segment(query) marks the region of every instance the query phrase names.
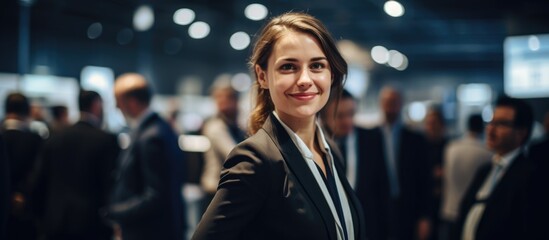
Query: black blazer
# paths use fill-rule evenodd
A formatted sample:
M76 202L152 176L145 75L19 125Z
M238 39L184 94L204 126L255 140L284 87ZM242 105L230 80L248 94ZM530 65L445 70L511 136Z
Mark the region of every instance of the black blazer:
M42 199L41 204L43 211L43 223L46 233L50 235L59 234L80 234L84 236L92 236L96 239L107 239L112 233L103 220L99 217L99 209L107 205L108 196L112 182L112 174L119 151L116 137L99 129L84 121L79 121L74 125L61 131L46 141L40 155L40 166L38 173L37 185L35 191L36 200Z
M318 184L301 154L282 125L271 115L260 130L256 134L239 144L231 153L225 162L218 189L211 203L198 226L192 239L313 239L317 240L332 239L337 239L335 220ZM352 214L355 234L355 239L365 239L361 207L342 170L340 155L334 153L336 169L346 192ZM329 143L332 149L335 144Z
M387 239L389 229L388 224L390 211L394 211L398 219L399 230L396 236L400 239L414 239L416 235L417 221L421 218L429 218L431 214L431 206L432 200L431 193L432 179L430 173L430 167L427 157L426 141L421 135L402 126L400 134L399 151L397 155L397 171L400 189L400 197L394 204L390 204L391 200L385 156L384 138L381 127L366 130L359 132L358 138L360 145L358 154L360 159L358 179L359 179L356 190L359 198L364 207L364 215L366 219L366 231L369 239Z
M185 222L184 216L185 210L181 191L184 179L184 161L182 153L178 145L178 138L169 124L155 113L146 118L136 131L129 148L121 153L119 166L111 198L110 215L121 226L123 239L127 240L138 239L183 239Z
M528 202L529 203L527 212L530 215L526 218L530 221L527 224L527 232L531 235L530 239L549 239L549 232L545 230L549 224L549 204L548 206L549 198L549 135L546 134L545 139L532 145L529 152L529 159L532 163L534 167L533 168L530 184Z
M6 228L8 213L10 196L9 198L9 181L10 177L9 170L9 164L5 148L5 145L2 134L0 131L0 239L4 239L6 236Z
M43 142L42 138L37 134L30 132L30 130L14 130L10 129L3 132L7 156L9 161L10 173L10 195L16 192L20 192L26 195L31 191L30 184L28 181L35 163L38 152L39 152Z
M486 204L484 212L477 227L475 239L479 240L498 239L527 239L526 222L527 213L526 210L528 204L527 199L527 193L528 185L531 169L531 164L521 152L513 161L488 198L485 203ZM462 235L465 222L469 211L476 201L476 194L482 186L491 169L492 164L488 163L478 170L461 203L460 212L457 230L458 235Z

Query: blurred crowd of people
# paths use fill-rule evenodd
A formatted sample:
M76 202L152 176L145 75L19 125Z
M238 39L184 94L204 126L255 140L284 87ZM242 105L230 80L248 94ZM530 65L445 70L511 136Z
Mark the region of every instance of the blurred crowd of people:
M5 118L2 122L0 154L2 165L2 239L184 239L186 226L186 208L180 191L185 181L185 159L178 143L178 137L169 123L148 107L153 96L149 83L139 74L130 73L121 75L117 80L114 89L117 105L124 115L128 125L130 143L123 146L115 135L103 130L103 100L97 92L81 90L77 99L81 117L75 124L69 124L66 119L66 107L52 107L54 119L50 124L49 134L41 136L34 131L31 125L29 98L20 93L10 93L5 100Z
M216 192L224 160L233 148L246 138L246 130L237 124L239 93L227 85L213 85L210 96L217 106L217 113L206 120L198 133L210 139L210 148L199 156L200 164L191 166L187 162L189 156L180 149L177 130L149 107L153 94L147 80L141 75L129 73L116 78L114 90L117 106L125 116L129 128L130 144L122 148L116 135L103 129L103 102L98 92L81 90L77 99L80 112L80 119L74 124L69 123L66 106L51 107L53 119L47 123L49 135L41 135L31 125L31 107L26 96L20 93L10 93L5 100L5 116L0 129L1 199L0 239L186 239L192 232L199 219ZM530 141L533 119L532 108L521 100L501 96L495 103L493 119L486 125L479 114L469 116L466 132L461 136L448 136L442 109L434 107L427 112L422 132L408 126L400 114L405 101L400 90L391 86L381 89L379 101L383 122L375 128L361 128L354 122L358 101L346 90L338 101L329 101L320 114L321 125L337 144L343 156L346 175L363 207L367 237L371 239L549 239L543 228L548 222L548 201L549 113L544 119L545 135L534 142ZM197 209L190 211L182 192L183 185L189 181L186 174L200 171L195 182L204 194Z
M69 123L66 106L51 107L52 121L32 117L29 99L21 93L10 93L5 100L5 116L0 126L1 201L0 238L21 240L32 239L186 239L191 235L204 211L209 217L198 231L198 236L207 236L217 227L216 222L230 215L236 218L239 212L223 215L228 209L245 206L228 200L248 201L256 196L240 198L234 194L249 194L241 189L242 185L256 187L265 182L247 182L237 177L259 176L249 172L265 170L256 158L260 155L274 165L283 158L316 154L311 172L324 175L310 181L327 187L321 192L327 201L341 197L342 201L333 201L330 206L337 219L338 239L354 239L353 235L382 240L525 239L549 239L549 234L544 229L548 222L549 184L549 113L545 118L545 136L531 142L534 117L532 108L523 100L502 96L495 101L492 119L486 124L479 114L468 116L467 131L460 136L449 136L442 109L434 107L427 111L422 131L410 126L402 118L402 107L406 102L400 89L390 86L380 89L379 100L382 122L373 128L358 127L355 121L359 101L347 90L331 92L327 105L317 104L319 121L316 112L295 110L280 99L271 100L284 94L268 81L270 58L256 56L259 95L265 101L260 108L261 118L249 131L238 124L238 92L229 85L214 84L211 89L211 97L217 108L216 114L206 119L198 133L209 139L209 148L198 155L199 164L189 164L192 155L183 152L176 127L153 110L150 105L153 94L150 84L144 76L134 73L121 74L116 80L113 91L117 106L124 115L128 128L125 139L103 129L103 101L101 95L93 91L81 90L77 98L80 116L76 123ZM197 184L201 192L199 204L189 204L183 190L186 183ZM297 180L292 175L283 181L289 185L285 192L291 201L304 195L305 190L296 188ZM314 120L303 126L291 126L299 129L294 137L288 119L300 114ZM284 35L290 49L294 42L313 43L310 35ZM309 153L298 135L311 129L309 138L318 142ZM285 144L290 141L299 142L293 152L282 154L276 150L276 144ZM315 72L329 76L326 66L315 61ZM349 184L340 180L335 169L341 165ZM46 122L47 134L31 124L37 121ZM258 132L262 126L268 130L246 140L248 132ZM294 211L289 207L282 209L269 209L268 213ZM230 186L219 195L220 182ZM317 45L312 44L313 53L322 52ZM285 112L275 113L273 103ZM328 145L336 143L333 156ZM345 191L354 192L356 196L345 195ZM313 98L299 94L298 99ZM283 71L294 71L291 65ZM191 182L187 175L197 176ZM260 216L263 222L271 216ZM338 77L343 84L343 72ZM279 205L291 204L279 200ZM261 201L253 207L263 207ZM311 208L307 205L297 211Z

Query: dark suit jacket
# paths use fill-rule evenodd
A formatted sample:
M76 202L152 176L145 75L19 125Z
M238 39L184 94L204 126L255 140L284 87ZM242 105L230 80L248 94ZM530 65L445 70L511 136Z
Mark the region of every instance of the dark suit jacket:
M9 161L10 183L10 189L9 196L10 206L7 225L7 239L18 239L22 240L29 239L36 239L36 226L33 220L32 206L31 187L30 179L33 167L35 164L37 155L43 142L42 138L38 135L32 132L28 129L15 129L3 130L3 134L6 148L7 157ZM25 197L23 205L17 205L11 204L15 193L21 194Z
M527 215L526 211L527 203L526 192L531 170L530 161L529 163L522 152L515 158L486 201L485 209L477 228L475 239L479 240L500 239L528 239L525 224ZM492 165L489 163L478 170L461 203L458 225L458 235L462 234L465 221L469 211L476 201L476 194L482 186L491 169Z
M5 148L5 143L2 135L0 132L0 239L4 239L6 236L6 228L9 206L9 181L10 177L9 170L9 164Z
M395 201L391 200L389 185L389 179L385 159L384 137L380 127L363 131L357 136L360 142L359 153L360 162L359 167L358 182L356 192L364 207L364 213L366 220L366 230L369 239L387 239L390 230L389 223L391 214L395 215L397 219L398 230L393 230L394 237L401 239L414 239L416 235L417 221L421 218L429 218L431 214L431 197L432 181L430 173L431 169L426 154L426 143L424 138L419 134L402 126L400 136L399 151L397 155L397 171L400 189L400 198Z
M9 161L11 179L10 180L10 185L11 193L20 192L26 195L30 192L30 186L28 180L31 174L38 153L43 142L40 136L27 130L5 130L3 133L7 154Z
M49 236L60 234L72 234L90 237L94 236L93 239L108 239L113 233L100 217L99 209L107 206L109 193L112 182L112 175L119 149L116 137L101 130L84 121L79 121L74 125L54 135L46 142L40 155L41 163L38 172L37 188L35 192L37 196L43 195L43 224L46 232Z
M154 113L146 118L138 128L130 146L121 154L119 167L111 199L110 216L121 225L123 239L127 240L140 239L183 239L185 222L184 215L184 204L181 192L184 178L183 156L178 144L178 138L169 124Z
M528 202L529 203L527 212L530 215L526 218L530 221L527 224L527 232L531 234L530 239L549 239L549 233L546 229L549 224L549 204L549 139L549 135L546 135L543 141L537 143L532 145L529 152L529 159L532 163L534 167L533 168L529 191Z
M319 186L301 154L282 125L271 115L263 126L256 134L239 144L231 153L225 161L218 190L215 196L198 226L192 239L298 239L333 240L337 239L335 221ZM347 194L354 224L355 239L365 239L361 206L347 181L340 162L340 155L334 154L336 167L338 174ZM333 149L334 143L329 145Z

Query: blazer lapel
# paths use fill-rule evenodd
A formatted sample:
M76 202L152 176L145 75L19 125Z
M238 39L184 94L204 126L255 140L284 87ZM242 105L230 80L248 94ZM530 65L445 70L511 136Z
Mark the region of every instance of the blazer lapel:
M330 209L320 188L303 157L284 128L272 114L264 124L263 127L273 140L281 152L288 166L294 174L296 178L303 187L303 188L319 212L329 232L331 239L337 239L335 218L334 220Z
M360 226L363 221L364 220L360 217L360 213L362 213L362 209L360 208L360 204L356 196L355 192L350 185L343 170L344 169L342 165L343 160L339 159L341 156L337 151L332 153L334 158L334 163L335 167L338 172L339 179L343 186L346 195L349 202L349 205L353 221L354 232L355 234L355 239L360 239L361 233L360 233L363 228ZM333 149L334 143L329 140L328 141L331 149Z

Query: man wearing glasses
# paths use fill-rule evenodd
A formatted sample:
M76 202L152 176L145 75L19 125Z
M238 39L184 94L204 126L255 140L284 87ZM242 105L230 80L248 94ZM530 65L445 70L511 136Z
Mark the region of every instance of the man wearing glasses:
M491 163L479 169L462 202L460 218L461 239L466 240L499 239L524 239L527 234L525 220L527 203L526 199L531 166L524 154L523 147L529 138L532 130L533 115L531 107L522 100L506 97L502 97L497 100L492 120L486 128L487 147L495 153Z

